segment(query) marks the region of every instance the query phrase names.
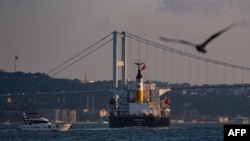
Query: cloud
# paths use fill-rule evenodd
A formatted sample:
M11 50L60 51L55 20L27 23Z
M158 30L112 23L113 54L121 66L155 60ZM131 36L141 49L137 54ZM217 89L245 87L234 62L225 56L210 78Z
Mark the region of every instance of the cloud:
M250 11L249 6L250 8L250 1L248 0L161 0L160 5L161 10L165 10L177 13L184 13L199 12L203 15L214 15L226 13L233 11L245 12L249 12Z

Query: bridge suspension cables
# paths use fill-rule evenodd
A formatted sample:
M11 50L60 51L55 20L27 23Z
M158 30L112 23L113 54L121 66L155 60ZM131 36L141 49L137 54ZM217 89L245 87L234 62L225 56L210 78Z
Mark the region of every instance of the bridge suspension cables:
M103 47L107 44L113 40L113 39L111 35L113 34L111 33L107 35L93 44L88 47L75 55L72 57L68 59L62 63L58 65L46 73L48 75L52 76L52 77L56 75L70 67L81 60L82 60L89 55L93 53L97 50ZM33 89L37 87L39 85L38 81L40 80L36 80L35 82L31 82L28 86L23 92L24 93Z
M179 54L181 56L186 56L190 60L191 58L197 60L198 62L198 72L199 70L199 65L200 61L206 62L204 63L206 64L211 63L216 65L220 65L220 66L224 67L224 73L225 71L225 67L228 67L233 69L234 72L236 68L242 71L242 82L243 80L243 71L250 71L250 68L238 65L228 63L211 59L207 58L192 54L175 49L164 45L159 44L138 36L127 32L123 32L125 33L124 35L129 38L139 42L141 42L147 45L147 47L150 46L155 48L159 48L166 51L171 53ZM208 71L207 73L207 78L208 76ZM199 80L199 76L198 74L198 78ZM172 64L172 67L174 65ZM172 68L172 72L173 70L173 68ZM173 64L173 61L172 59L172 61ZM234 78L234 73L233 76ZM172 57L173 60L173 58L173 56ZM224 76L225 77L225 73ZM224 79L225 82L225 78ZM208 67L207 68L208 70Z
M232 64L219 61L203 57L195 55L188 53L178 50L168 47L164 45L161 45L157 43L153 42L143 38L126 32L125 36L131 38L140 42L142 42L149 45L154 46L158 48L160 48L167 51L177 53L175 54L183 55L187 57L189 57L199 60L212 63L225 66L233 68L236 68L244 70L250 71L250 68L248 67L241 66Z
M47 72L47 74L50 74L51 73L53 74L50 76L55 76L57 74L61 72L78 62L83 59L87 56L91 54L97 50L104 46L113 40L112 38L107 40L108 41L104 41L113 34L112 33L109 34L100 40L96 42L87 48L78 53L72 57L68 59L54 68ZM77 59L72 62L70 64L66 64L68 63L74 59L76 58L77 58ZM102 42L103 42L105 42L100 45L97 45ZM56 71L57 69L61 68L60 70ZM83 53L88 52L85 54ZM78 58L76 57L80 57ZM54 72L55 70L56 72ZM51 72L53 72L55 73L53 73ZM83 56L80 56L81 55Z
M207 63L211 63L225 67L229 67L235 69L239 69L243 70L250 71L250 68L248 67L241 66L223 62L203 57L195 55L185 52L179 50L163 45L157 43L138 36L136 35L131 34L127 32L118 33L118 34L122 34L129 38L137 41L138 47L138 51L140 42L146 44L148 49L149 46L156 48L158 48L171 53L172 55L172 64L173 62L173 53L178 54L181 56L185 56L189 58L189 60L192 58L198 60L199 64L199 61L203 61ZM89 55L93 53L97 50L101 48L106 45L113 40L114 40L112 34L117 31L114 31L96 42L67 60L63 62L46 73L47 74L51 76L54 76L65 70L81 60L82 60ZM33 89L38 86L37 79L34 84L34 82L29 85L24 92ZM172 66L172 71L174 71L173 68L173 63Z

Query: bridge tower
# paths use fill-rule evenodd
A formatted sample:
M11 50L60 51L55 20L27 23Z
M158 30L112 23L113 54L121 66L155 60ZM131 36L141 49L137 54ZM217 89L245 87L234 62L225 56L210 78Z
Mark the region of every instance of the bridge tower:
M126 85L127 75L126 60L126 56L125 39L125 32L120 33L115 31L113 33L113 86L114 88L118 88L118 80L119 80L118 76L120 69L119 69L121 66L121 75L122 85ZM121 41L121 45L119 47L118 42ZM122 56L119 56L120 55Z

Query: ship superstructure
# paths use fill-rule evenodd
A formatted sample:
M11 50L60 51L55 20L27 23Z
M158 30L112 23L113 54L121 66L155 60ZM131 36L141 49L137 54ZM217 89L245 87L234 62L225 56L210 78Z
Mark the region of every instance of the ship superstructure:
M121 89L114 90L114 96L110 99L109 104L109 127L124 127L137 126L160 127L166 127L170 126L170 99L166 97L164 99L160 96L170 90L169 88L163 89L157 88L155 83L144 83L143 80L142 72L146 67L145 63L138 62L134 64L138 66L137 74L135 82L128 82L126 86Z

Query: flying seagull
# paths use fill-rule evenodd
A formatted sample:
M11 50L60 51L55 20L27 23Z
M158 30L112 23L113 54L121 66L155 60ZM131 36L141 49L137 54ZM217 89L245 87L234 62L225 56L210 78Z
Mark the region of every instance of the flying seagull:
M231 28L235 25L235 24L236 23L232 24L229 26L217 32L211 36L204 42L200 44L195 44L191 42L183 40L175 39L171 39L163 37L159 37L161 40L169 42L176 42L192 46L196 48L199 52L206 53L206 52L205 48L207 44L220 35Z

